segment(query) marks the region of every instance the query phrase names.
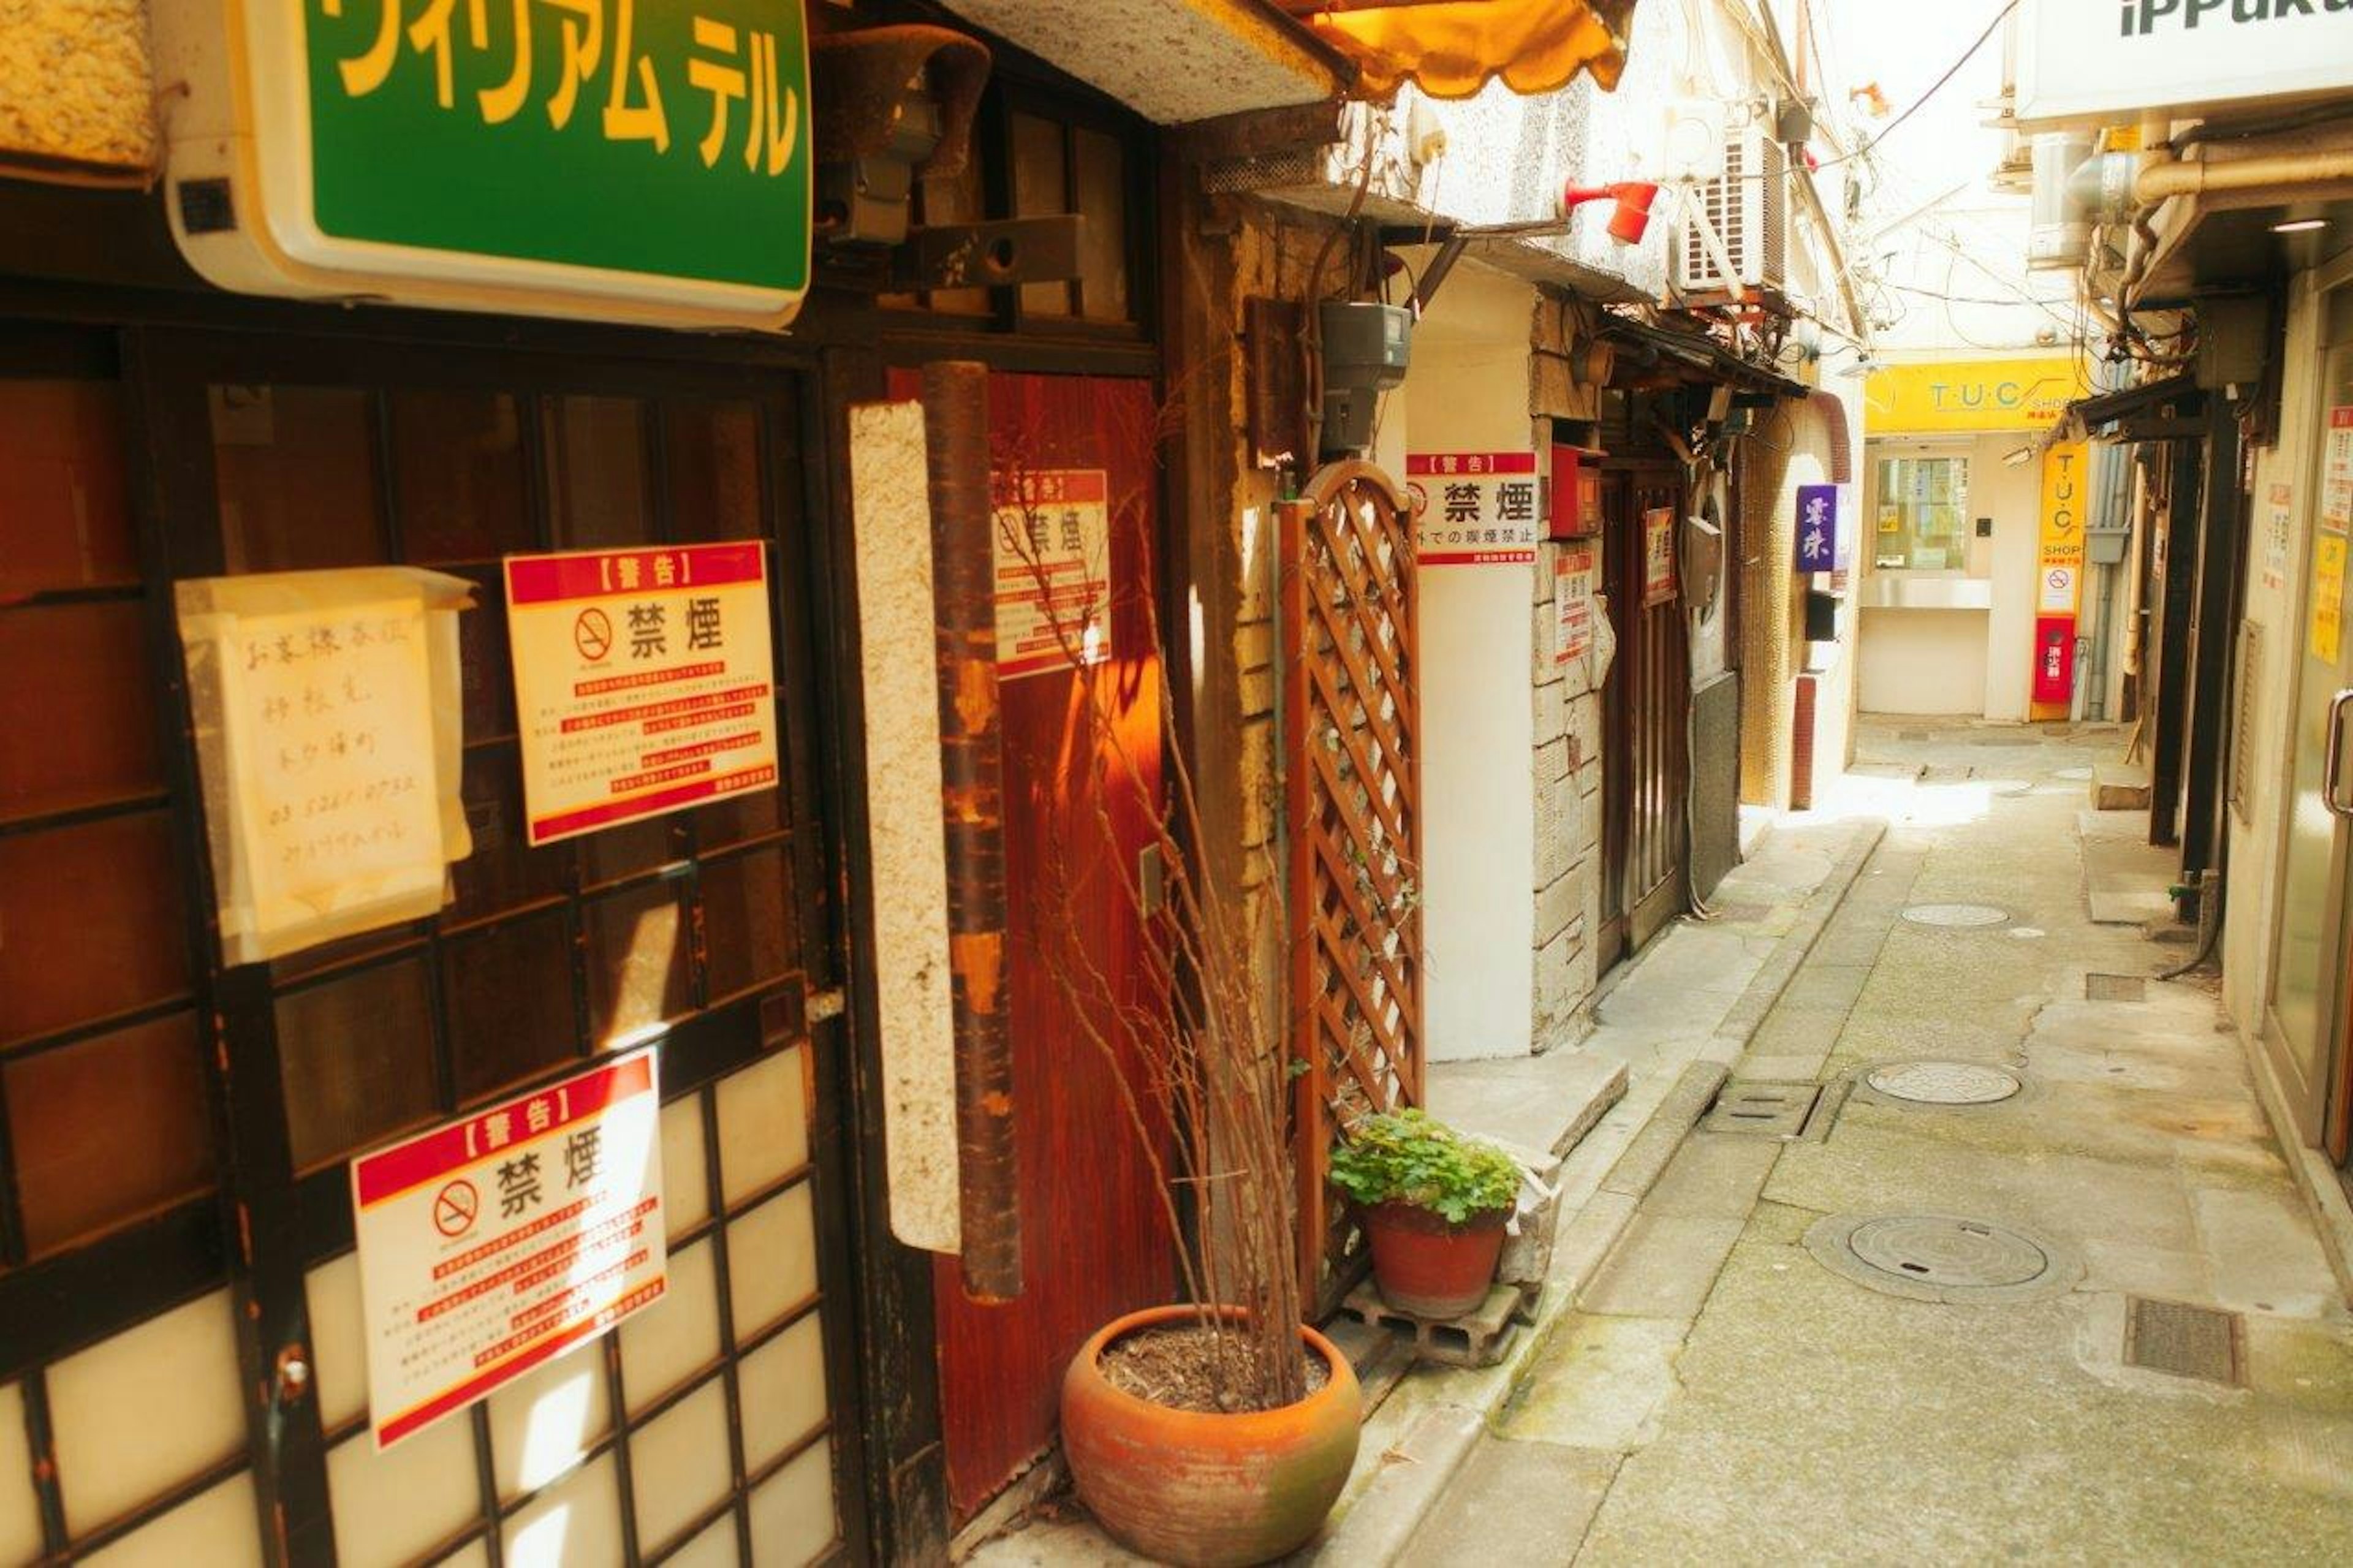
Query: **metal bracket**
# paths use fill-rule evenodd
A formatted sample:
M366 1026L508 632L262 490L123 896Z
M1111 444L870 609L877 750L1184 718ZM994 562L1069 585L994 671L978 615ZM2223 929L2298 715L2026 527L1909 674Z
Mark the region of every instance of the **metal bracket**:
M1072 213L975 224L915 227L909 232L906 242L893 250L891 286L895 290L934 290L1071 280L1079 277L1083 216Z

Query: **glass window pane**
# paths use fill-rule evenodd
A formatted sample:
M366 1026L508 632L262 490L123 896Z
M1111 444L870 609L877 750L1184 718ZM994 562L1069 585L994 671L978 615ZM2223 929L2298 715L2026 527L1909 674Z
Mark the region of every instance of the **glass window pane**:
M247 1432L229 1292L220 1289L51 1364L46 1373L58 1477L69 1531L81 1535L147 1501L246 1448Z
M818 1287L813 1196L810 1184L803 1181L745 1215L730 1221L725 1228L733 1329L739 1345L809 1300Z
M753 1194L777 1182L805 1163L809 1157L807 1057L803 1047L797 1046L776 1053L723 1079L716 1091L723 1199L731 1207Z
M670 1242L708 1217L710 1211L709 1185L700 1090L667 1103L661 1110L660 1128L664 1215L667 1237Z
M76 1559L92 1568L183 1568L198 1563L208 1568L259 1568L265 1562L258 1524L258 1515L250 1472L241 1472L134 1531L98 1552Z
M43 1256L210 1185L214 1164L202 1054L193 1015L183 1015L12 1060L0 1069L28 1253Z
M343 1155L383 1134L429 1116L436 1110L427 990L423 963L412 959L374 968L280 996L276 1006L278 1039L295 1163L303 1169Z
M822 1314L812 1313L743 1360L739 1374L746 1469L761 1468L817 1428L827 1417L827 1401Z
M476 607L459 616L462 715L466 741L475 742L514 735L513 694L501 573L497 567L476 567L452 572L476 584Z
M829 1443L819 1443L794 1459L751 1495L749 1509L753 1561L765 1568L800 1568L821 1558L836 1538L836 1516Z
M716 1378L630 1436L629 1448L639 1540L645 1551L657 1550L700 1513L720 1500L732 1482L725 1390Z
M438 1423L379 1453L365 1431L343 1441L327 1454L336 1563L343 1568L391 1568L410 1563L464 1527L480 1507L470 1420L460 1415Z
M1084 316L1092 320L1125 321L1130 316L1127 264L1126 167L1122 143L1110 134L1082 128L1074 130L1079 212L1084 216L1081 243L1081 293Z
M58 605L0 612L0 734L12 738L0 751L0 816L28 816L158 787L161 774L142 605L122 603ZM61 713L74 716L71 723L54 722Z
M568 948L562 916L553 911L489 933L453 939L444 946L442 972L460 1101L472 1101L574 1055L577 1044Z
M595 887L638 874L685 858L686 850L681 836L683 816L674 815L595 832L574 840L581 853L585 883Z
M691 999L688 938L680 899L671 886L660 885L604 898L588 905L585 916L588 950L592 1039L600 1046L612 1046L688 1010Z
M635 398L571 396L550 400L546 414L546 440L550 505L558 543L567 547L607 546L647 542L651 536L644 405Z
M331 1429L366 1413L366 1342L357 1253L350 1251L309 1271L305 1279L305 1299L310 1328L313 1381L322 1423Z
M1015 216L1056 215L1069 212L1063 126L1033 115L1016 113L1012 118ZM1071 312L1070 285L1066 282L1025 283L1020 289L1023 312L1041 316L1069 316Z
M0 601L37 591L136 582L140 572L121 463L121 419L118 388L110 383L0 380Z
M709 963L708 991L713 1001L780 978L797 965L795 933L788 909L789 867L782 846L756 850L703 866L701 876L704 930Z
M0 1384L0 1561L28 1563L41 1555L43 1539L37 1496L33 1484L33 1462L24 1423L24 1408L20 1384Z
M357 389L227 384L209 389L219 510L227 567L233 574L380 563L385 561L369 397Z
M659 1306L628 1321L619 1331L626 1400L632 1415L718 1362L723 1353L713 1245L706 1241L669 1256L667 1289Z
M782 790L765 789L731 795L709 806L698 808L692 814L698 847L704 852L778 832L785 826Z
M499 1496L506 1500L550 1483L577 1464L611 1426L603 1349L597 1346L565 1353L491 1396L488 1411Z
M506 1525L505 1562L518 1565L560 1565L564 1568L601 1568L624 1562L619 1491L613 1460L608 1455L576 1471L512 1518Z
M528 550L532 544L518 409L514 398L505 394L444 391L406 391L389 394L396 501L406 559L421 563L493 560L504 553Z
M1877 516L1873 565L1880 568L1932 571L1958 571L1967 568L1971 529L1968 513L1967 485L1968 459L1961 458L1886 458L1877 463Z
M187 987L188 967L181 890L167 815L159 811L0 838L0 1040L45 1032L179 995Z
M767 531L762 512L759 453L760 411L755 405L741 402L670 404L665 408L666 468L674 531L678 538L695 542L764 538Z
M565 889L571 851L563 843L535 849L529 847L522 816L518 756L512 744L468 750L461 793L474 847L472 854L452 865L457 897L452 912L460 919L475 919L562 893Z

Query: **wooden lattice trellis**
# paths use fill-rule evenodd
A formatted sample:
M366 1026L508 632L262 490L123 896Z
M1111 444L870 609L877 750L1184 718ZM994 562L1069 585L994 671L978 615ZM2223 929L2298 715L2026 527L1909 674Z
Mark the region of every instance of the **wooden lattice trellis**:
M1359 1112L1421 1102L1424 1064L1416 584L1413 521L1406 493L1377 466L1355 460L1327 466L1282 513L1281 563L1288 866L1289 1038L1299 1073L1295 1114L1303 1299L1323 1306L1344 1279L1351 1226L1327 1189L1328 1152L1344 1121Z

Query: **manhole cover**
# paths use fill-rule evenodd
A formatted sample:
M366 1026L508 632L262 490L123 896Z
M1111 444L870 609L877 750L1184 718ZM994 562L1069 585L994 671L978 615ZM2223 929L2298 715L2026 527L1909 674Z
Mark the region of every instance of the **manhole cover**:
M2081 1276L2081 1264L2056 1246L2016 1228L1976 1218L1927 1215L1830 1216L1809 1229L1805 1240L1809 1251L1830 1270L1877 1290L1911 1299L1959 1304L2025 1301L2063 1293Z
M1937 928L1971 928L2007 925L2010 918L2007 911L1992 906L1963 903L1940 903L1908 907L1902 911L1903 920L1912 923Z
M1886 1064L1870 1070L1864 1079L1873 1090L1894 1099L1923 1104L1951 1106L1971 1106L1995 1103L2017 1096L2022 1086L2018 1077L2000 1068L1959 1061L1926 1060Z
M2058 780L2074 782L2088 782L2094 777L2094 770L2090 767L2073 767L2058 770L2052 775Z

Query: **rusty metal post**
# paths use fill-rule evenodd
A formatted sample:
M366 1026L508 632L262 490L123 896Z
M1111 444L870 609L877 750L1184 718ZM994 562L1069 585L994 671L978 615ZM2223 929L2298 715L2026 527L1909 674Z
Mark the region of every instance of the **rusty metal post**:
M991 506L986 366L971 362L934 362L922 368L934 574L935 654L938 672L958 1124L962 1275L966 1294L984 1302L1014 1299L1022 1289L1021 1238L1005 962L1007 910L1000 715L996 656L994 520Z

